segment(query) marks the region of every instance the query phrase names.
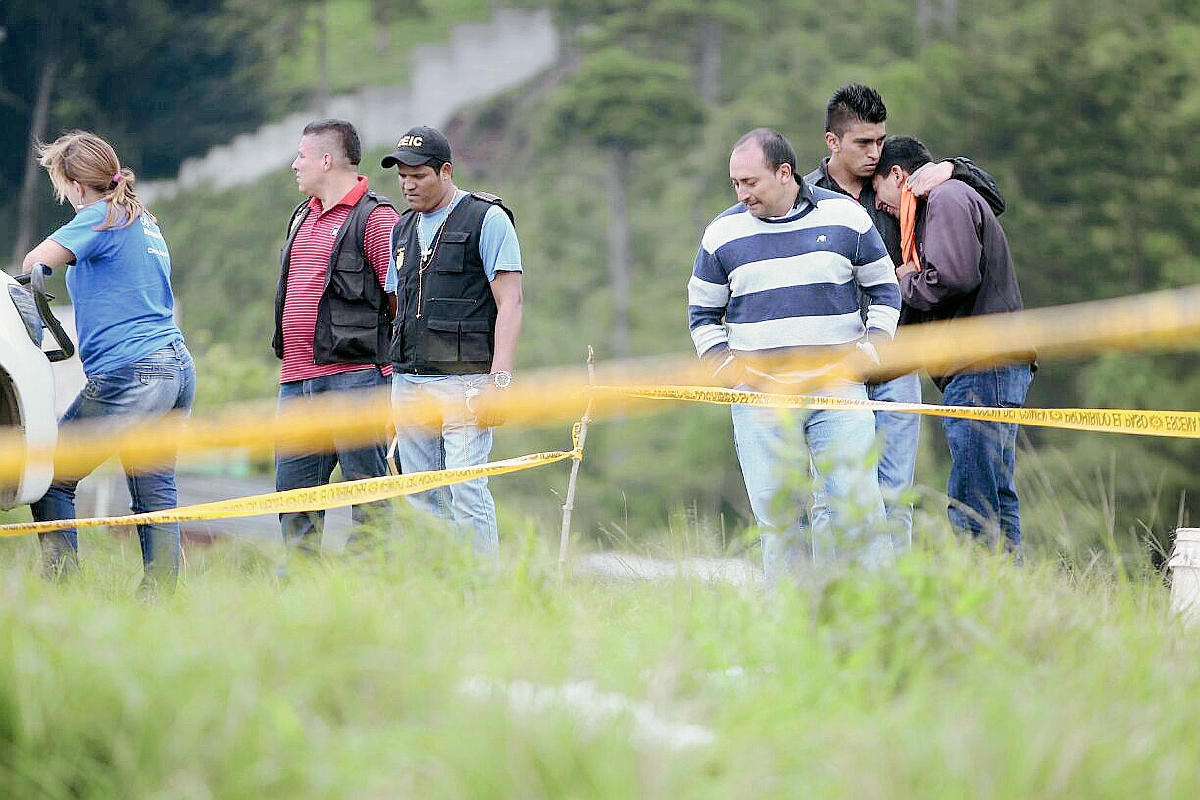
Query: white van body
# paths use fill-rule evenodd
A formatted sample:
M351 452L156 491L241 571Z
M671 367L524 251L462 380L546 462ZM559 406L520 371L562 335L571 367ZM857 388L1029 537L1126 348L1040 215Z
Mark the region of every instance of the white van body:
M49 454L57 442L58 430L55 403L55 383L50 361L39 342L42 332L36 310L31 314L33 293L6 273L0 272L0 403L0 433L18 432L27 447L39 449L44 456L27 459L19 475L0 474L0 510L36 501L45 493L53 477L53 458ZM29 298L24 315L19 308L22 299L18 292Z

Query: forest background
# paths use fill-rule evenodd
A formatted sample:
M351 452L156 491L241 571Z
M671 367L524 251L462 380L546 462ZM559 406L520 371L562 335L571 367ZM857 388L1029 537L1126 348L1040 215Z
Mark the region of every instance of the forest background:
M810 0L550 0L564 45L557 65L534 84L458 114L446 128L455 147L458 184L499 193L516 213L526 265L525 325L517 370L581 364L589 343L601 359L688 354L685 286L703 225L733 202L726 172L729 145L751 126L776 126L794 143L804 172L824 157L823 106L836 86L855 79L878 87L889 107L888 131L917 135L939 156L968 155L996 176L1008 203L1002 222L1012 245L1027 307L1041 307L1193 284L1200 276L1200 159L1194 133L1200 122L1200 6L1189 0L848 0L835 7ZM404 80L413 44L443 41L453 23L486 18L494 5L480 0L304 0L267 4L242 0L0 0L0 219L0 252L17 255L68 217L30 161L29 137L47 139L69 128L90 128L108 137L141 179L171 178L182 160L337 92ZM200 365L201 411L276 393L277 365L270 351L271 302L284 223L298 197L291 173L283 168L265 180L229 191L194 190L153 205L169 242L185 332ZM725 409L675 406L653 416L597 424L589 437L576 518L588 536L635 541L665 528L708 532L722 542L749 522ZM1188 441L1024 429L1020 473L1030 543L1050 551L1165 546L1171 528L1188 521L1200 446ZM1200 374L1185 353L1105 356L1041 364L1028 405L1200 409ZM496 482L502 516L529 515L552 531L566 476L539 471ZM925 423L918 479L927 509L937 514L947 465L937 423ZM500 457L565 445L566 429L503 429L494 452ZM362 164L375 189L396 196L396 183L369 151Z

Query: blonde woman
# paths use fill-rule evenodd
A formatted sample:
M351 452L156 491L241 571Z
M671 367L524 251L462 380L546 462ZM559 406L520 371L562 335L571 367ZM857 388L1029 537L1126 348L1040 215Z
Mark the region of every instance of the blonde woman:
M37 245L22 261L26 273L38 262L54 268L67 267L66 282L74 307L80 354L88 383L63 416L64 423L104 418L105 425L118 427L161 417L172 411L190 412L195 392L195 367L173 317L174 299L170 281L171 267L167 245L155 220L134 193L135 173L121 165L113 146L95 134L75 130L37 148L42 166L46 169L60 202L69 202L76 211L74 218ZM145 572L142 592L174 588L178 574L180 535L178 524L138 525ZM134 513L174 508L177 501L174 462L147 471L125 469ZM31 506L35 521L75 518L75 492L79 479L96 467L100 460L80 474L57 475L46 495ZM76 530L70 529L40 535L45 576L58 579L78 570Z

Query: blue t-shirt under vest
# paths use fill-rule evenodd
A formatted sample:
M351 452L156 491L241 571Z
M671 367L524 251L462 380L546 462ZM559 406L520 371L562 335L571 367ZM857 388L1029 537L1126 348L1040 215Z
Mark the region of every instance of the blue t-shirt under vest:
M488 282L493 281L497 272L523 272L520 247L515 228L508 216L499 206L493 205L486 211L480 235L479 250ZM439 230L451 212L468 193L458 189L451 201L446 207L433 212L419 214L418 241L423 249L429 248L436 240ZM396 291L399 281L394 249L389 256L389 265L384 285L384 291L391 293Z
M129 227L94 230L106 218L108 201L100 201L79 210L73 219L48 237L71 251L77 263L67 268L66 284L74 305L79 351L85 373L89 376L110 372L133 363L183 337L173 318L173 297L170 283L171 267L167 245L157 225L148 214L143 214Z

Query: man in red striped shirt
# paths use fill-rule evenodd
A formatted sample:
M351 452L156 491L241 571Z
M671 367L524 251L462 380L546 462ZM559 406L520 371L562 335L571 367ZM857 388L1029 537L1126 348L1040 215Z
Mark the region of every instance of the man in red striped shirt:
M388 266L390 233L399 216L390 200L369 190L366 177L358 173L362 145L351 123L332 119L314 121L304 128L296 158L291 165L300 191L310 198L296 207L288 226L275 302L274 352L282 360L279 407L330 392L364 393L381 392L389 384L390 301L382 286ZM326 485L337 463L347 481L386 475L385 432L381 426L376 440L368 444L334 442L333 452L280 452L276 458L277 491ZM319 554L324 511L280 513L283 536L290 553ZM353 506L355 529L347 546L354 546L363 523L383 524L391 503L384 501ZM356 401L347 396L347 409Z

